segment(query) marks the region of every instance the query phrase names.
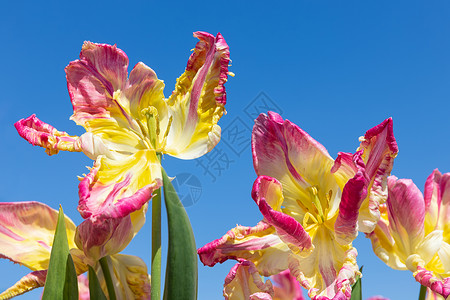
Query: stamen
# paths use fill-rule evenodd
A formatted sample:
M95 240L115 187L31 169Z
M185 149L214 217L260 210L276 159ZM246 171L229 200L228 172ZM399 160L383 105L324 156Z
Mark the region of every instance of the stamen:
M171 125L173 121L173 116L170 116L167 127L166 128L163 138L162 145L163 148L166 145L167 137L169 133L171 126Z
M318 220L309 212L306 212L306 213L303 219L303 223L302 225L306 232L307 231L308 231L318 224Z
M158 112L156 108L152 106L145 108L140 113L144 114L147 120L147 124L148 134L151 144L152 145L154 149L156 149L157 143L157 136L158 138L160 132L159 123Z
M310 188L311 190L313 200L313 204L316 208L318 212L319 216L319 223L321 223L324 221L324 217L322 207L320 200L318 196L318 190L316 186L313 186Z

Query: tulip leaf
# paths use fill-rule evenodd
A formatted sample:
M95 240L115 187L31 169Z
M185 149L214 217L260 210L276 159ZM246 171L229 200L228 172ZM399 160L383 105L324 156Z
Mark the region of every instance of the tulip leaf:
M104 277L108 293L109 299L110 300L116 300L116 296L114 287L114 283L112 279L111 273L108 264L108 258L106 257L102 257L99 261Z
M66 230L64 213L61 206L60 206L55 234L52 247L48 270L42 299L71 299L78 300L78 291L77 276L71 255L70 255Z
M352 292L350 300L362 300L362 295L361 276L358 276L357 280L352 286ZM362 274L362 267L361 266L360 271Z
M163 179L163 188L168 221L168 229L169 233L168 246L168 251L164 292L163 300L190 300L197 299L198 274L197 265L197 255L195 241L193 231L187 214L171 182L164 170L162 171Z
M90 299L93 300L107 300L107 299L101 287L95 271L93 270L91 266L89 266L88 277L89 283L89 287Z

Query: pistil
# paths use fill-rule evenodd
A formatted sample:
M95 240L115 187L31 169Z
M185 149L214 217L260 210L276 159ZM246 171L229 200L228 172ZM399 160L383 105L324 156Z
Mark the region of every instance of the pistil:
M309 189L311 189L312 198L313 200L313 204L316 208L318 213L318 222L319 224L324 222L324 216L322 207L318 194L318 190L316 186L313 186Z

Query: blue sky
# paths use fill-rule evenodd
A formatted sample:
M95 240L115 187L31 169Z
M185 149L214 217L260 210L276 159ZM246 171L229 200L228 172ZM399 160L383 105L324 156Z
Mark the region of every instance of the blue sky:
M206 172L200 161L184 161L165 157L163 164L169 175L191 174L198 179L201 195L187 208L194 230L198 247L220 237L237 224L253 226L262 218L250 195L252 184L255 179L249 143L254 111L267 112L267 107L277 108L284 117L294 122L325 146L334 158L339 151L352 152L359 146L358 137L388 117L393 117L395 134L399 147L399 154L394 163L393 174L400 178L412 178L422 191L426 177L437 167L442 172L450 172L450 126L448 122L450 109L450 3L446 1L311 1L284 2L194 1L182 3L143 1L58 2L10 1L2 4L0 21L2 70L0 74L0 122L2 170L0 177L0 202L39 200L55 208L61 203L65 211L77 224L82 220L77 211L77 177L85 173L92 162L81 153L63 153L49 157L39 147L33 147L17 135L12 123L35 112L41 120L72 134L82 134L85 130L69 120L72 110L66 86L64 67L78 57L83 41L115 44L127 53L131 66L142 60L166 82L165 96L170 95L176 79L184 70L190 51L195 45L194 31L221 32L230 46L232 65L229 69L237 75L226 84L228 98L227 115L219 122L225 134L217 149L229 161L219 170L210 165ZM420 289L409 271L392 271L373 254L369 240L360 235L354 243L359 252L358 263L364 266L363 297L381 294L392 299L415 299ZM199 263L199 299L221 299L223 281L233 262L209 268ZM137 255L150 263L150 221L126 249L125 253ZM0 290L4 290L28 272L26 268L1 260ZM236 125L242 130L243 140L236 142L231 134ZM40 290L18 298L35 299L41 294Z

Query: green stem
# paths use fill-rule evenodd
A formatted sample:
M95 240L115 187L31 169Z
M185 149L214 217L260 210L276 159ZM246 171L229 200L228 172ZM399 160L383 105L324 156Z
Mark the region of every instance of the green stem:
M159 189L154 192L154 196L151 201L152 201L152 249L151 272L151 299L156 300L160 300L161 296L161 231L161 189Z
M102 270L105 280L108 292L109 298L111 300L116 300L116 296L115 292L114 285L108 265L107 258L108 257L103 257L99 260Z
M425 300L427 291L427 287L424 286L422 285L421 284L419 296L419 300Z

